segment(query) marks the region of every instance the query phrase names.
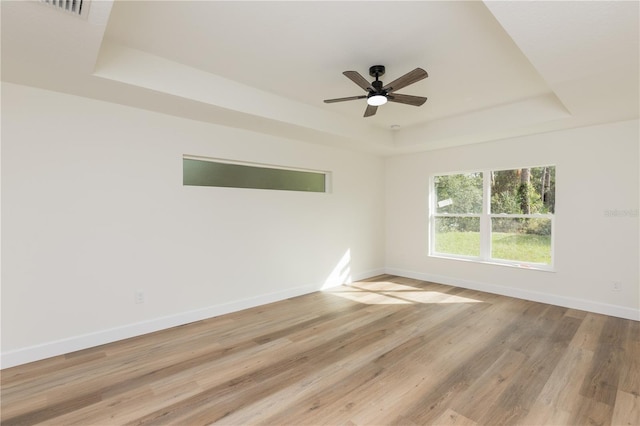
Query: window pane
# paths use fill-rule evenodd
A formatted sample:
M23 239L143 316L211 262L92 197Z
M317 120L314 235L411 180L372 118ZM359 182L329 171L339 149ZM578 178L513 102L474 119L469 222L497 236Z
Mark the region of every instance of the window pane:
M491 213L522 214L553 213L555 209L555 166L516 169L491 172Z
M183 184L194 186L210 186L244 188L284 190L318 192L326 192L326 174L322 172L312 172L237 164L183 158Z
M483 181L482 172L474 173L439 176L434 177L436 199L436 212L441 213L478 214L482 213Z
M439 217L435 219L435 252L440 253L474 256L478 257L480 254L480 218L474 217Z
M492 244L492 258L534 263L551 264L551 220L544 218L492 218L492 234L491 238Z

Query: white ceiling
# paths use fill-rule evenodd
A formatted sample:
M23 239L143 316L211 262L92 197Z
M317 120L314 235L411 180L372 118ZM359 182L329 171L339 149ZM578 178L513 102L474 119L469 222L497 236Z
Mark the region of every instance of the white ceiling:
M36 1L2 1L2 80L84 96L209 122L251 129L307 142L326 143L383 154L424 150L639 117L639 2L501 2L461 1L370 2L112 1L92 1L86 19L66 15ZM390 81L419 66L428 71L430 77L398 91L429 98L422 108L390 103L379 108L375 117L362 118L366 102L361 100L326 105L322 99L359 95L365 92L341 74L343 70L356 70L368 79L368 67L375 64L386 65L387 72L382 81Z

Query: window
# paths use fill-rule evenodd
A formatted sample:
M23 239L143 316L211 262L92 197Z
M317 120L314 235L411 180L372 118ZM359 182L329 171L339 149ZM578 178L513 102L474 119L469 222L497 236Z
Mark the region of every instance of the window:
M282 190L313 192L327 192L327 186L328 172L321 172L242 163L219 160L185 157L183 159L183 185L192 186L209 186L243 188Z
M430 254L436 256L506 264L543 269L551 269L553 262L553 229L555 206L555 166L544 166L496 171L490 170L433 176L432 181L432 190L430 214Z

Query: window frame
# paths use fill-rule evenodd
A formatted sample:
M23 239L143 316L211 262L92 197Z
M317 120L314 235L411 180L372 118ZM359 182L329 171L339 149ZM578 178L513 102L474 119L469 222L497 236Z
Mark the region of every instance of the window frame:
M556 168L555 164L545 164L547 165L528 166L493 169L480 169L432 174L429 178L429 185L428 216L429 220L428 233L428 257L467 261L478 263L489 264L545 271L555 272L555 213L514 214L498 213L491 213L491 173L495 172L528 168L551 167ZM550 264L495 258L491 257L493 236L492 227L492 218L515 218L548 219L551 227L550 238L550 252L551 260ZM482 172L483 183L482 198L482 213L437 213L437 197L435 183L437 177L442 176L461 175ZM435 248L436 242L436 219L449 217L480 217L479 227L480 231L480 256L474 256L437 252Z
M325 194L331 193L332 172L325 171L290 167L225 159L188 155L184 154L182 158L183 186L225 188L256 190L268 190ZM201 167L207 164L213 166L207 173L193 173L186 168L189 162L199 163ZM302 186L299 180L293 179L305 175L322 179L321 187L316 188L308 182ZM224 171L215 171L219 167Z

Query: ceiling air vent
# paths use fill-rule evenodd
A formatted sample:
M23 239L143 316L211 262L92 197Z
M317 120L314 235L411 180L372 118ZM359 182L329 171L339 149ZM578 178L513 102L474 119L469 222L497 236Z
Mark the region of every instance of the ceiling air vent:
M47 5L52 8L74 15L81 17L85 17L88 7L89 0L40 0L41 3Z

